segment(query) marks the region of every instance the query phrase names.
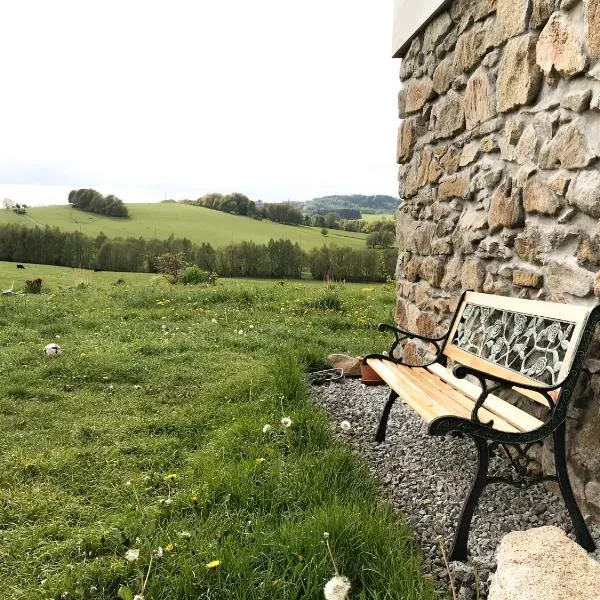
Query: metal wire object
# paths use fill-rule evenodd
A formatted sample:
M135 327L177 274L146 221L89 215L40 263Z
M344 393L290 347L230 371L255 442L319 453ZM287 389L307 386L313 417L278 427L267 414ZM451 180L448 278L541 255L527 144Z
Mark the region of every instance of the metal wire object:
M327 382L336 381L341 380L343 376L343 370L339 368L331 369L313 372L308 374L308 380L310 384L317 385L321 385Z
M418 335L392 325L380 324L379 331L391 331L395 336L387 354L370 354L364 360L379 359L414 369L421 369L437 363L447 367L446 346L452 344L485 360L533 380L531 384L503 377L467 366L457 364L452 371L458 380L470 376L479 382L482 391L475 403L470 419L450 415L436 418L429 423L428 433L434 436L454 436L471 438L478 452L478 465L457 526L450 559L465 562L468 556L467 543L472 518L480 497L487 485L504 484L525 488L548 481L557 481L572 522L577 542L588 551L594 551L596 547L575 499L567 470L566 429L567 414L578 379L584 367L600 317L600 305L590 310L578 340L573 339L573 328L570 323L545 319L504 310L466 306L464 292L447 334L437 338ZM511 432L494 429L494 421L482 422L478 413L491 393L514 387L539 393L548 401L547 415L542 425L533 431ZM426 365L409 365L394 357L394 352L405 339L421 340L435 346L437 353ZM552 438L555 467L555 475L536 475L528 468L533 460L528 453L534 446L542 444L548 438ZM392 389L382 415L376 437L377 442L384 442L390 411L399 394ZM502 455L509 470L489 474L490 457ZM576 344L568 371L558 380L568 344ZM448 337L455 330L453 338Z

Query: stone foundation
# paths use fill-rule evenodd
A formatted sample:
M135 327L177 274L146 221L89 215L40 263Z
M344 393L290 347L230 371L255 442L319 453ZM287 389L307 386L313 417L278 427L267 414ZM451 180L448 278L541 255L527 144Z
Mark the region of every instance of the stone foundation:
M398 132L399 194L405 201L398 214L397 322L424 335L443 333L463 289L520 297L589 305L597 303L600 295L600 144L600 0L456 0L414 39L401 65L400 117L402 121ZM600 518L600 335L599 341L582 379L570 422L570 457L574 487L585 512ZM543 452L542 464L550 470L551 454Z

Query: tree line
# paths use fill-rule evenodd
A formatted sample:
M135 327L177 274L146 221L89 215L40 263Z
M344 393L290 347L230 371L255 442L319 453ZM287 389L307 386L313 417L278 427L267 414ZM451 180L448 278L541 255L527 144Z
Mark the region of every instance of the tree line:
M306 270L316 279L374 282L385 281L394 275L397 256L397 249L381 250L324 247L307 252L303 251L298 244L287 240L270 240L268 244L249 242L232 243L221 248L214 248L208 243L196 244L185 238L177 240L173 235L167 240L136 238L107 238L103 233L93 239L79 232L66 232L54 227L33 228L22 225L0 225L0 260L43 264L110 271L137 272L159 272L160 257L170 253L181 253L188 264L196 265L204 271L217 273L221 277L283 278L300 279Z
M68 203L74 207L84 211L115 217L128 217L129 215L127 207L122 200L113 195L104 196L100 193L93 189L80 189L71 191L68 196Z

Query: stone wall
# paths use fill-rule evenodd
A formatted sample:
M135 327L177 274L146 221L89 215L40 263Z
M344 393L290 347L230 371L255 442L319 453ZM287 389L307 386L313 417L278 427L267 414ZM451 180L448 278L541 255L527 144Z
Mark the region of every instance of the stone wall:
M600 0L456 0L414 40L401 65L400 126L398 135L399 193L406 200L398 213L397 234L400 251L397 275L397 322L426 336L444 330L462 290L469 289L503 295L589 305L597 302L600 291L600 180ZM574 487L587 513L600 517L600 341L582 379L570 420L571 460ZM549 471L551 454L545 450L542 461Z

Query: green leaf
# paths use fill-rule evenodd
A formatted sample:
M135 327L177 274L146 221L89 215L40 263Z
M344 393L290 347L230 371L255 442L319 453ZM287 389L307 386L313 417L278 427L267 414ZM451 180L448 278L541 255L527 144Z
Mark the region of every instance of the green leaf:
M124 586L120 586L119 590L118 591L118 597L122 600L133 600L133 593L130 589L129 587Z

